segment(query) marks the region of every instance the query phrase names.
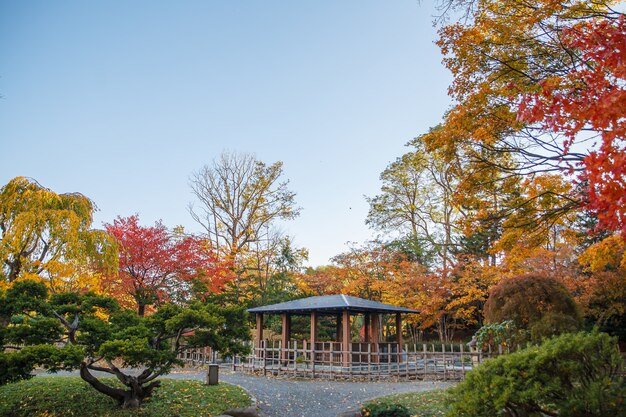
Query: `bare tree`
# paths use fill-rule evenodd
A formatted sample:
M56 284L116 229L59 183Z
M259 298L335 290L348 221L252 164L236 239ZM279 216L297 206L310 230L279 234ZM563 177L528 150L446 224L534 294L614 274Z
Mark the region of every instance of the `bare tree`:
M269 240L273 240L273 225L278 220L292 219L299 215L300 210L295 204L295 193L288 189L288 181L283 179L283 164L279 161L267 166L251 154L223 152L216 160L193 173L190 179L190 186L198 200L198 204L189 204L190 216L204 228L207 236L221 254L234 262L236 268L245 268L242 256L249 252L254 252L257 246Z
M299 215L299 208L295 206L295 193L287 189L288 181L280 179L283 173L281 161L268 165L258 160L252 154L223 152L220 157L214 160L211 165L206 165L192 174L190 182L191 187L200 204L196 206L190 203L189 210L192 216L205 230L208 236L218 249L229 256L234 256L251 243L258 241L270 225L277 219L292 219Z

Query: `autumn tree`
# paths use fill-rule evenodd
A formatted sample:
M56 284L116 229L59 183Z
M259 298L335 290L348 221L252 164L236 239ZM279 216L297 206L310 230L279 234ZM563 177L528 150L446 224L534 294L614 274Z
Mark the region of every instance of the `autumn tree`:
M497 285L492 288L484 308L485 319L489 323L495 323L507 320L512 320L518 328L528 330L535 341L544 336L548 336L558 333L577 330L582 325L580 311L572 296L562 284L550 277L534 274L527 274L503 280Z
M263 251L256 249L253 258L256 273L251 272L255 284L253 290L253 305L266 305L290 300L296 298L301 294L298 287L297 282L303 269L303 264L308 258L308 253L306 249L296 247L291 238L282 236L277 241L277 245Z
M324 265L313 268L311 267L307 268L297 281L298 290L303 294L310 296L330 295L343 293L345 284L340 278L343 275L340 267L333 265Z
M389 284L392 293L401 295L404 300L403 304L419 311L419 313L408 318L408 322L414 325L416 330L434 332L442 343L451 341L457 328L457 319L448 308L454 294L450 275L424 271L414 270L413 273L400 275L394 282Z
M479 257L474 257L470 255L464 255L452 272L448 283L451 293L445 308L447 314L456 320L458 324L457 327L473 327L481 325L483 320L483 310L491 289L501 280L501 271L495 266L489 265L485 265Z
M117 250L114 240L104 231L92 229L93 214L96 208L93 202L84 195L77 193L58 194L25 177L16 177L0 189L0 260L2 264L0 272L0 281L6 285L24 278L36 278L44 280L54 292L70 289L81 289L93 287L95 270L99 268L113 268L117 261Z
M392 235L399 233L401 238L414 241L437 255L437 264L446 272L453 263L454 248L460 231L456 221L460 216L459 207L453 204L453 195L456 185L456 178L453 174L452 167L439 157L437 152L427 152L420 137L408 144L416 149L405 154L389 165L380 176L382 182L381 193L375 197L367 198L370 208L366 222L374 228Z
M360 246L354 245L346 252L332 258L333 265L309 269L299 279L300 290L305 294L316 295L336 294L340 293L407 307L418 310L418 314L411 315L406 321L409 327L409 331L414 340L418 340L425 331L434 331L444 341L450 341L457 326L457 318L449 307L454 293L451 275L432 272L396 245L373 241Z
M500 174L495 179L474 177L476 186L494 181L506 181L513 177L524 179L529 183L541 178L544 173L580 175L569 177L574 186L567 189L546 191L557 200L535 228L549 227L556 218L586 206L598 213L604 210L601 221L604 227L619 228L620 198L623 181L619 154L623 148L623 137L619 124L623 117L623 58L623 48L613 46L623 44L623 14L611 7L614 2L532 0L503 2L499 0L461 1L453 0L444 4L464 8L466 19L441 27L439 43L444 55L444 62L455 78L449 92L457 103L446 115L442 128L428 134L425 140L429 148L438 149L450 157L464 156L468 158L475 173L491 170ZM527 200L518 200L509 210L523 209ZM596 142L594 135L602 136L602 140Z
M524 94L518 109L519 118L531 123L539 123L543 129L559 132L565 135L564 145L567 151L577 143L587 138L591 132L599 137L600 146L593 146L582 162L584 169L581 176L585 186L585 206L597 214L600 225L604 229L621 231L626 236L626 176L624 170L626 163L626 46L626 16L608 8L602 18L588 19L563 28L560 39L565 48L572 52L574 62L569 72L553 74L538 81L537 91Z
M588 247L581 255L578 260L583 268L584 274L577 282L578 299L582 306L586 317L595 325L608 332L618 336L622 339L626 338L626 241L621 234L608 237Z
M208 239L220 254L233 262L233 267L237 277L232 283L235 293L235 301L239 303L247 275L247 263L254 262L254 256L268 258L262 251L271 251L272 247L278 248L280 239L276 234L275 223L280 220L294 219L300 213L295 204L295 193L288 189L288 181L283 179L283 166L281 161L268 165L256 159L253 155L224 152L210 164L193 173L190 180L190 186L198 201L190 206L189 210L194 220L202 226ZM263 269L258 263L255 267L257 272Z
M107 232L117 240L119 248L119 270L114 274L108 275L104 285L110 286L107 292L116 296L123 305L137 307L138 314L143 317L147 307L166 302L188 298L194 284L202 283L206 289L212 292L220 290L229 278L228 269L217 258L209 242L193 236L177 235L171 232L160 222L156 222L154 226L141 226L137 215L126 218L119 217L110 224L105 225Z

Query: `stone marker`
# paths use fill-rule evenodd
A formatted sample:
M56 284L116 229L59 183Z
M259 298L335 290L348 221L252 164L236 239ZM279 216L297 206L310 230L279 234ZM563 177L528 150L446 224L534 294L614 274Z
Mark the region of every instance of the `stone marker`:
M217 385L219 381L219 366L216 364L209 364L208 368L209 367L207 375L206 383L209 385Z

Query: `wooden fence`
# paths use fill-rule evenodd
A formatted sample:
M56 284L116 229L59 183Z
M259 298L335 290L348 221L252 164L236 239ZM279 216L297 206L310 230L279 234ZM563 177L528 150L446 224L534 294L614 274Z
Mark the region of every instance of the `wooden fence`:
M207 347L205 348L191 349L187 349L179 353L177 356L178 359L191 366L197 366L204 365L209 363L213 363L222 362L222 358L220 357L219 353L214 351L211 348Z
M397 343L352 343L350 351L341 351L341 343L333 342L321 342L314 345L292 340L284 349L280 342L264 341L255 347L252 355L245 357L235 357L233 363L234 370L265 375L269 374L309 378L351 379L362 380L399 379L410 379L457 381L463 378L466 373L487 358L505 352L480 352L470 351L464 344L433 345L404 344L400 350Z
M470 350L463 344L404 344L399 352L397 343L352 343L350 352L341 351L341 342L317 342L314 347L305 342L291 341L284 350L280 341L264 341L253 349L251 355L243 357L223 357L209 348L185 350L177 358L192 366L199 366L211 363L217 363L231 367L235 370L247 373L293 377L362 380L423 380L456 381L463 379L466 373L485 360L509 352L507 348L496 351L479 352ZM626 367L622 367L620 374L626 377ZM346 354L350 361L346 366ZM622 353L626 361L626 351Z

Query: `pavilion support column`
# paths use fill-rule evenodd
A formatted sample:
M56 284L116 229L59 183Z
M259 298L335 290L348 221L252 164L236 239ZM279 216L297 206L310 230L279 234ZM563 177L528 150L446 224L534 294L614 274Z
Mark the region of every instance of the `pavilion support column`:
M342 340L342 316L341 314L337 314L336 317L336 336L335 340L338 342L341 342Z
M403 343L402 328L402 321L401 314L400 312L396 312L396 339L398 346L397 350L398 354L398 363L402 362L402 347Z
M291 315L288 313L282 313L282 342L281 346L282 350L282 357L284 364L289 360L289 354L288 350L290 338L291 328Z
M310 342L312 346L313 349L314 347L315 342L316 344L318 329L318 317L317 312L313 311L312 311L310 315Z
M261 348L261 343L263 339L263 313L256 313L256 325L255 340L256 346L257 348Z
M372 362L378 363L380 359L378 355L379 349L378 343L379 345L380 324L379 313L372 313L370 317L371 323L370 330L371 334L371 338L370 343L372 344L372 348L371 352L376 354L372 356Z
M350 323L350 315L348 310L344 310L342 316L342 338L343 366L350 366L351 358L351 346Z
M371 313L368 312L364 313L364 341L365 343L369 343L371 338L370 337L370 314Z
M317 312L312 311L310 317L310 342L311 356L311 360L314 361L315 359L315 346L317 338L317 334L318 320Z

